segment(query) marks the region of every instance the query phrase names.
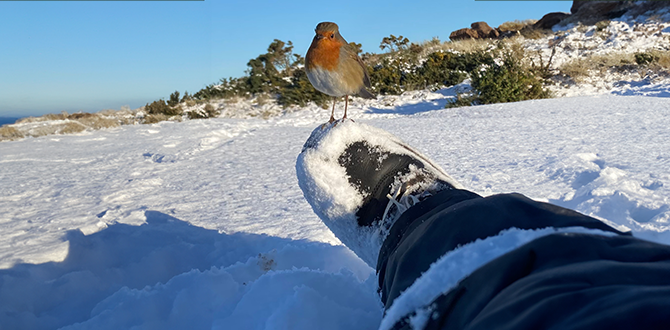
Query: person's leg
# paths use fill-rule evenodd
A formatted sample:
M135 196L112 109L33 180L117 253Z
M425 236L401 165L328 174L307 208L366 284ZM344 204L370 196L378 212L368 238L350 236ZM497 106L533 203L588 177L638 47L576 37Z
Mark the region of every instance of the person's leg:
M344 122L325 130L315 129L298 159L297 169L300 186L314 210L343 243L377 270L386 315L381 328L499 328L522 329L548 328L553 323L561 328L600 325L617 326L609 319L621 320L621 315L608 315L621 309L628 319L644 314L650 327L666 318L652 318L648 315L670 301L670 297L662 292L670 292L670 247L640 241L622 234L598 220L551 204L536 202L515 193L484 197L465 190L434 163L386 132L365 125ZM620 301L632 295L641 300L644 311L631 302L620 302L621 308L610 308L602 300ZM635 287L660 292L643 299L633 292ZM585 318L580 308L590 311L590 318ZM642 275L634 274L650 274L651 280Z
M498 236L504 239L506 231L510 231L510 239L519 240L515 246L521 246L525 235L527 241L543 235L554 234L556 230L574 232L587 232L623 234L598 220L570 210L545 203L537 202L519 194L509 194L495 195L484 198L463 190L441 192L403 213L392 228L381 249L377 267L383 302L388 309L399 294L404 291L439 258L449 252L477 241ZM460 200L464 194L470 198ZM492 244L490 248L498 248Z
M409 288L397 298L391 308L387 310L381 329L498 329L513 330L536 329L667 329L670 321L670 247L622 235L608 236L588 234L552 234L537 238L485 263L450 286L432 285L438 291L428 299L422 300L419 293L433 274L462 268L467 261L454 257L458 265L450 267L449 253L442 263L433 266ZM424 316L418 327L416 319ZM451 253L466 252L459 249ZM412 308L401 308L409 304Z

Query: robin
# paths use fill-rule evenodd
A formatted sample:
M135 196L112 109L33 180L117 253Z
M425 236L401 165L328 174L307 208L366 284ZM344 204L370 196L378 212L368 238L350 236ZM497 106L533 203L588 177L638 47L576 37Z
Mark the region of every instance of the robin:
M357 94L365 98L376 98L373 94L366 89L371 87L369 75L365 66L355 50L340 34L338 25L331 22L322 22L317 25L315 29L316 34L305 57L305 67L308 78L312 85L319 91L333 97L333 106L329 123L334 122L334 107L338 97L345 96L345 109L343 119L347 118L348 96Z

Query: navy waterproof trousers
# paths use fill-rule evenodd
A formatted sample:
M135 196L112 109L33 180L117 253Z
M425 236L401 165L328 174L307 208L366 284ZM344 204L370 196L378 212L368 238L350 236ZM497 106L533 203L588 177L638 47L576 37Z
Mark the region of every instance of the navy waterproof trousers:
M394 224L380 251L377 268L382 299L387 311L435 261L451 251L468 248L472 242L500 235L512 228L531 231L546 228L585 227L602 234L578 233L553 233L533 239L479 267L450 288L433 288L441 293L424 308L431 314L422 324L424 329L590 329L670 329L670 246L644 241L617 230L594 218L547 203L536 202L518 194L493 195L485 198L465 190L445 190L410 208ZM395 323L393 329L413 329L412 319L417 316L414 310Z

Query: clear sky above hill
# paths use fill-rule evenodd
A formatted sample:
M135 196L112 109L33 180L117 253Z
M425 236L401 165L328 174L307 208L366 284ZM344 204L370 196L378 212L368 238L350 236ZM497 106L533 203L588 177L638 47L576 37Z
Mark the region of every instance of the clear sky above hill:
M237 77L244 74L248 60L264 52L274 38L294 42L294 51L304 55L311 41L315 25L323 20L339 23L341 33L347 40L362 43L364 51L379 52L379 42L388 34L403 35L416 42L438 37L446 41L451 31L465 27L476 21L485 21L494 27L506 21L541 18L544 14L554 11L569 11L572 1L400 1L396 0L319 2L299 0L289 1L266 1L209 0L199 1L0 1L0 116L14 116L19 117L49 113L85 111L92 112L126 105L135 108L160 98L166 98L175 90L193 93L223 77Z

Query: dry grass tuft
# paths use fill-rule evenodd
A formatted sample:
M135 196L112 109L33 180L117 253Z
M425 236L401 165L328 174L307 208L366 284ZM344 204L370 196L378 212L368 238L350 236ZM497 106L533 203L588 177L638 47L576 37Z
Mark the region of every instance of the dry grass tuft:
M670 53L668 52L659 52L659 57L655 64L657 65L657 69L666 69L666 70L670 69Z
M658 72L668 70L670 69L670 52L657 50L649 50L643 53L639 53L635 54L635 60L638 64L646 66L650 70ZM643 56L641 58L637 57L641 55Z
M119 120L112 118L104 117L100 115L96 114L92 114L91 116L86 116L76 120L78 122L89 128L97 130L99 129L106 128L116 127L120 126Z
M72 134L81 132L85 130L86 126L76 121L69 121L59 125L57 125L55 134ZM48 134L44 134L42 135L46 135Z
M67 118L67 119L74 120L91 117L93 114L85 112L77 112L79 113L74 113L69 115Z
M164 114L146 114L142 123L145 124L152 124L164 121L166 121L170 118Z
M522 36L528 39L538 39L543 38L554 33L552 30L546 29L538 29L531 27L533 26L529 26L519 31Z
M471 53L483 51L487 50L495 44L496 40L492 39L466 39L464 40L452 41L446 42L442 44L442 50L446 51L448 50L453 51L459 53Z
M577 82L581 82L585 77L589 76L593 71L601 74L606 73L611 70L619 71L624 70L628 70L635 66L635 62L634 55L629 53L609 53L611 54L597 55L585 58L580 58L564 64L559 68L560 73L569 77Z
M8 125L5 125L0 127L0 141L9 141L24 138L24 134L20 132L20 131L13 127Z
M531 25L535 24L538 20L530 19L529 19L521 21L517 20L505 22L503 23L497 28L501 33L513 31L520 31L524 28Z
M70 120L56 124L52 124L42 125L35 127L29 129L24 135L34 137L38 137L47 135L60 134L71 134L78 133L83 131L87 128L80 123L76 121L68 121Z
M119 125L133 125L138 124L142 121L136 116L136 112L131 110L127 107L122 107L121 110L105 110L98 113L104 116L109 118L113 118L118 121Z
M64 111L59 114L47 114L37 117L30 117L22 118L16 121L17 124L22 123L29 123L40 122L58 120L63 120L68 119L70 115L66 112ZM75 115L79 115L77 114L72 114Z
M124 110L105 109L96 113L97 115L109 117L116 117L116 115L119 111L120 112Z

